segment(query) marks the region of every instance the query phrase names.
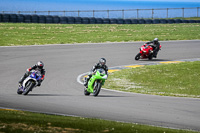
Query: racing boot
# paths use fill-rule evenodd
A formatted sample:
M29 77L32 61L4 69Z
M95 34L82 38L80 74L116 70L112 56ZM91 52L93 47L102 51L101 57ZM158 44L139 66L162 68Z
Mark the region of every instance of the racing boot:
M155 52L157 51L153 52L153 57L156 58L157 58L157 52Z
M23 81L26 79L27 75L26 72L23 77L22 77L18 83L20 83L18 84L22 86Z
M87 88L89 78L87 76L84 80L84 86Z

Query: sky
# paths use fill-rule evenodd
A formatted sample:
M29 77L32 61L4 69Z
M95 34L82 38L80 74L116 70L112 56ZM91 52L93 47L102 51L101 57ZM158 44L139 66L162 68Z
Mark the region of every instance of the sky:
M19 11L38 10L42 11L47 10L92 10L119 9L142 9L161 8L171 8L178 7L176 8L189 7L200 7L200 0L0 0L0 11Z
M164 8L162 9L171 8L187 8L194 7L200 7L200 0L0 0L0 11L68 11L89 10L120 10L125 9L123 10L130 9L157 9ZM197 9L193 9L195 10L191 10L191 12L195 12L192 14L197 14ZM182 14L180 10L179 12L180 16ZM121 14L122 13L118 13L120 18ZM96 13L96 14L101 15L100 13ZM75 15L73 14L66 14L69 15ZM200 8L199 8L199 12L200 12ZM85 15L84 13L81 14Z

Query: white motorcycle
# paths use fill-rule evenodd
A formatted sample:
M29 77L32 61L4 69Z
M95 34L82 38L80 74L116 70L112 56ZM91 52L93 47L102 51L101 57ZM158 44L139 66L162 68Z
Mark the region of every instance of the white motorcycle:
M42 76L41 77L41 72L36 70L32 70L30 75L24 80L21 86L20 85L17 91L18 95L19 94L27 95L31 90L32 92L32 90L35 86L36 88L39 83L38 81L41 80Z

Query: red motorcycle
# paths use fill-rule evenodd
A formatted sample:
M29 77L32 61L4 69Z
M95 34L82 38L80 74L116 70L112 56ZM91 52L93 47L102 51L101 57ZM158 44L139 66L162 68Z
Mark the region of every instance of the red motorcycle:
M138 49L140 49L140 52L135 56L135 60L143 59L148 58L150 60L152 60L153 56L153 48L152 44L145 44L141 46L142 47ZM161 44L160 46L160 51L161 49Z

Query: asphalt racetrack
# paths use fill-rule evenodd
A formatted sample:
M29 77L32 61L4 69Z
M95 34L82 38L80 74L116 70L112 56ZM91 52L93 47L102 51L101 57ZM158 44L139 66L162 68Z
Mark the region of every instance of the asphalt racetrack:
M91 44L56 45L36 46L3 47L0 47L0 107L5 108L9 108L50 113L85 117L127 122L145 124L166 127L184 129L190 129L200 131L200 99L196 98L184 98L148 95L131 93L124 93L102 90L101 91L98 97L89 96L85 96L83 92L83 86L77 82L77 77L81 74L89 71L94 64L102 57L106 57L108 67L120 66L124 65L169 61L175 60L200 58L199 49L200 51L200 40L196 40L192 41L175 41L161 42L162 48L158 55L158 58L151 61L145 60L135 61L134 58L139 51L139 47L145 42L123 43ZM27 69L40 60L45 63L46 75L45 79L41 86L36 88L26 96L18 95L17 93L18 82Z

